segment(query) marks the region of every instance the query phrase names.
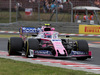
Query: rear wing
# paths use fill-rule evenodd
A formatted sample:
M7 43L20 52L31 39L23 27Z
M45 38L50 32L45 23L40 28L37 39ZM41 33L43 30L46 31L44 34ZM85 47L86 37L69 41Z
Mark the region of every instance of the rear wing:
M20 35L27 34L37 34L42 31L41 28L28 27L21 27L19 30Z
M52 27L51 28L49 24L46 24L46 26L42 26L41 28L27 27L21 27L19 30L20 35L27 34L33 34L31 35L37 34L41 32L48 31L54 31L56 29Z

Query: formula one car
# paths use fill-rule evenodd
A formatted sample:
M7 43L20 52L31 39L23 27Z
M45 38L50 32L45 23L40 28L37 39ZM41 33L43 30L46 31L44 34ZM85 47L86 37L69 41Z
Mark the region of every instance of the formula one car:
M19 31L20 35L20 37L11 37L8 41L8 51L9 55L25 55L27 57L33 57L35 58L39 56L46 57L65 58L74 57L72 58L77 58L77 60L86 60L87 58L91 58L91 51L89 51L89 49L87 41L83 40L79 40L75 41L69 39L69 38L64 39L60 39L59 36L58 38L59 32L55 31L55 28L53 28L48 24L45 25L47 26L42 26L42 28L35 28L25 27L21 27ZM27 36L24 35L27 34ZM31 36L31 37L28 36L32 35ZM68 37L67 35L66 37ZM37 37L34 37L35 36Z

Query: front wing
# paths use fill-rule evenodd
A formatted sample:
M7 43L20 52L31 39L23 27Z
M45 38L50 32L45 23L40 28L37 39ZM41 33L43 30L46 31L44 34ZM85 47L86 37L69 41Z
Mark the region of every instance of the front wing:
M30 53L29 57L33 57L34 59L34 56L44 57L51 58L71 58L84 57L91 58L91 51L90 51L87 53L82 52L78 51L74 51L71 53L69 54L71 55L63 56L55 56L50 52L52 51L46 50L34 50L30 49L29 51Z

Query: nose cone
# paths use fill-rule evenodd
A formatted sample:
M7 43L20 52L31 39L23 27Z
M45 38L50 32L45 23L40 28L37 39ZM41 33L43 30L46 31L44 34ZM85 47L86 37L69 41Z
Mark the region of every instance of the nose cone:
M63 49L59 49L58 51L60 55L61 53L61 55L65 54L64 50Z

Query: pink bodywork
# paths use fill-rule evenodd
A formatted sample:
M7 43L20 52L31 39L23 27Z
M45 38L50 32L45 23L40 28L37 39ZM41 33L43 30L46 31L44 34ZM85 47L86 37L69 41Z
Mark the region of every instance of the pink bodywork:
M45 33L44 29L46 28L50 28L52 30L50 31L55 31L55 28L54 27L50 27L42 26L41 28L43 33L44 31Z
M67 52L63 45L62 46L62 42L60 41L52 41L53 44L56 52L56 55L54 56L58 56L58 54L57 50L58 50L60 54L65 54L66 53L67 55ZM65 51L65 52L64 53L64 51Z
M54 56L58 56L58 50L60 54L64 55L66 52L66 55L68 55L66 50L62 44L61 38L60 40L58 37L52 35L59 32L53 31L45 31L40 33L39 32L39 36L40 34L44 34L44 36L44 37L37 37L38 38L43 38L40 40L51 41L52 44L56 52L56 55ZM49 38L45 37L45 36L46 35L50 35L53 37ZM45 47L47 45L45 44L41 46ZM47 33L48 34L46 34L46 33Z
M47 45L52 46L53 46L54 49L56 53L55 57L58 57L58 51L59 53L59 54L64 55L66 54L66 58L68 55L67 50L65 49L62 43L62 40L58 38L58 34L60 34L58 32L54 31L56 29L51 27L47 26L49 27L43 26L42 25L41 32L40 31L37 37L34 37L42 40L44 40L44 45L43 43L42 47L46 47L47 44L45 43L49 42L51 43ZM24 42L26 39L26 38L27 37L23 36L23 34L20 34L20 37L23 38ZM88 56L86 55L72 55L72 57L81 56ZM45 28L50 28L50 31L45 31ZM91 51L90 52L89 50L88 55L91 56ZM52 37L46 37L50 35ZM43 55L46 56L48 55Z
M58 38L58 34L57 37L55 37L57 36L52 34L58 33L59 34L58 32L54 31L43 31L45 32L40 32L39 35L44 34L45 35L51 35L53 37L49 38L45 37L46 36L42 37L36 37L39 38L42 40L45 40L46 42L49 41L51 42L53 46L55 51L56 51L56 53L55 57L58 57L58 52L62 55L64 55L66 52L66 56L68 56L67 50L65 49L62 43L61 39ZM86 55L73 55L73 57L78 56L88 56ZM88 55L91 56L91 51L89 51ZM46 44L44 44L43 47L46 47ZM46 34L46 33L47 33L48 34Z

